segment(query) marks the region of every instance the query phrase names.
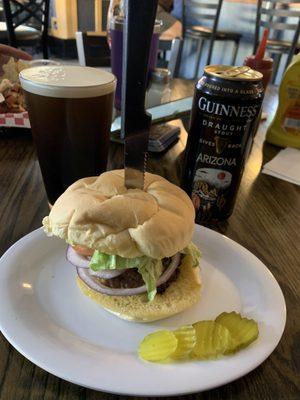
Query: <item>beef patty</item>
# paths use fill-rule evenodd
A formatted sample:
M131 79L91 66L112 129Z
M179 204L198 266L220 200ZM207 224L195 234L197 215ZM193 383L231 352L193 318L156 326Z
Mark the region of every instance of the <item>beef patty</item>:
M140 273L139 273L137 268L130 268L120 275L114 278L106 279L97 278L102 284L108 287L113 288L135 288L144 285L144 282ZM170 283L176 280L178 276L179 272L179 266L175 270L171 276L168 281L160 285L157 289L157 293L161 294L166 290ZM171 262L171 257L162 259L163 267L163 272L168 268ZM181 264L181 259L180 262Z

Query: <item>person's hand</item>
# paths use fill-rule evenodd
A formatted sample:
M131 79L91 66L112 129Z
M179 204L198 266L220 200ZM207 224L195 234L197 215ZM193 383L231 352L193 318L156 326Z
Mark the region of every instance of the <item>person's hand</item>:
M182 38L182 25L180 21L176 21L170 28L161 33L160 38L160 40L172 40L175 38Z
M32 60L32 56L29 54L23 51L7 45L1 44L0 45L0 68L9 61L10 57L16 58L17 59L28 60L28 61Z

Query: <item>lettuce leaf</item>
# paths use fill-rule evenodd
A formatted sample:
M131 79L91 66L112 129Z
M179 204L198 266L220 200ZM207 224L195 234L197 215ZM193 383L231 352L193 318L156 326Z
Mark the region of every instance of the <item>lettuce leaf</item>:
M201 255L201 253L197 246L191 242L188 246L181 251L182 254L189 255L191 256L193 268L194 267L200 266L199 265Z
M113 255L102 253L96 249L90 261L89 266L93 271L98 271L102 269L117 269L138 268L139 264L144 264L148 258L145 256L133 258L124 258L117 255Z
M147 260L149 261L139 267L138 268L139 273L141 274L147 288L148 298L149 301L152 301L154 299L157 292L156 284L163 271L163 265L161 260L149 259Z
M157 292L156 287L156 283L163 271L162 261L150 258L145 256L133 258L125 258L115 255L111 255L99 252L100 251L96 250L93 255L90 261L89 266L93 271L98 271L102 269L118 269L137 268L143 279L147 289L148 296L148 300L151 301L153 300Z
M93 255L88 266L94 271L98 271L102 269L120 269L137 268L142 277L147 289L148 297L149 302L153 300L157 291L156 284L163 271L163 267L162 260L158 259L154 259L146 256L131 258L124 258L117 255L110 255L96 250ZM190 255L192 259L192 263L194 267L198 267L201 253L197 247L192 242L180 252L183 254Z

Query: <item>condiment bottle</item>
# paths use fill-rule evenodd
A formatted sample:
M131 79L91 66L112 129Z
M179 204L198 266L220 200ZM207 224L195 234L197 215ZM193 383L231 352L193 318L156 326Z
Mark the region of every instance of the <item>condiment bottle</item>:
M291 147L300 148L300 54L297 54L285 72L282 79L279 90L279 102L275 116L267 131L266 140L271 143L281 147Z
M262 40L257 51L255 55L247 56L244 61L244 65L249 67L262 73L263 77L262 82L265 90L270 80L273 70L273 58L264 58L269 31L270 30L266 28L264 31Z

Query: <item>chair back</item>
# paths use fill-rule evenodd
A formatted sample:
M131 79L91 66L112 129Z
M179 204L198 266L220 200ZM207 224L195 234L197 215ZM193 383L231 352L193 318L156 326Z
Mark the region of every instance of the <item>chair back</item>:
M254 54L256 51L258 46L261 28L269 28L270 31L269 36L270 39L279 40L283 40L283 33L290 31L292 36L290 52L289 51L288 61L290 61L294 53L296 44L298 42L300 30L300 1L282 0L258 0L254 43Z
M180 54L183 40L179 38L175 38L171 40L159 40L159 51L157 63L157 66L161 68L167 68L170 72L170 78L177 77L179 68L180 60ZM164 53L164 56L167 51L170 51L170 56L168 61L165 57L160 57L160 53Z
M207 60L207 65L211 61L214 43L216 36L219 20L223 0L183 0L182 11L183 37L185 37L185 32L189 25L195 25L194 23L190 24L194 18L201 20L201 25L212 28L211 34ZM199 21L196 25L199 25Z
M80 66L84 66L99 67L110 66L110 50L106 41L106 37L93 35L89 35L83 32L76 32L76 43L79 62Z
M16 38L15 29L19 26L26 23L29 26L39 29L41 32L41 38L43 46L43 57L48 59L47 44L49 17L49 6L50 0L31 0L20 2L16 0L2 0L8 33L8 41L11 46L17 47L18 43Z
M223 0L183 0L182 13L183 34L187 28L192 25L199 25L199 21L201 21L201 25L206 26L212 28L214 33L216 31L218 24Z

